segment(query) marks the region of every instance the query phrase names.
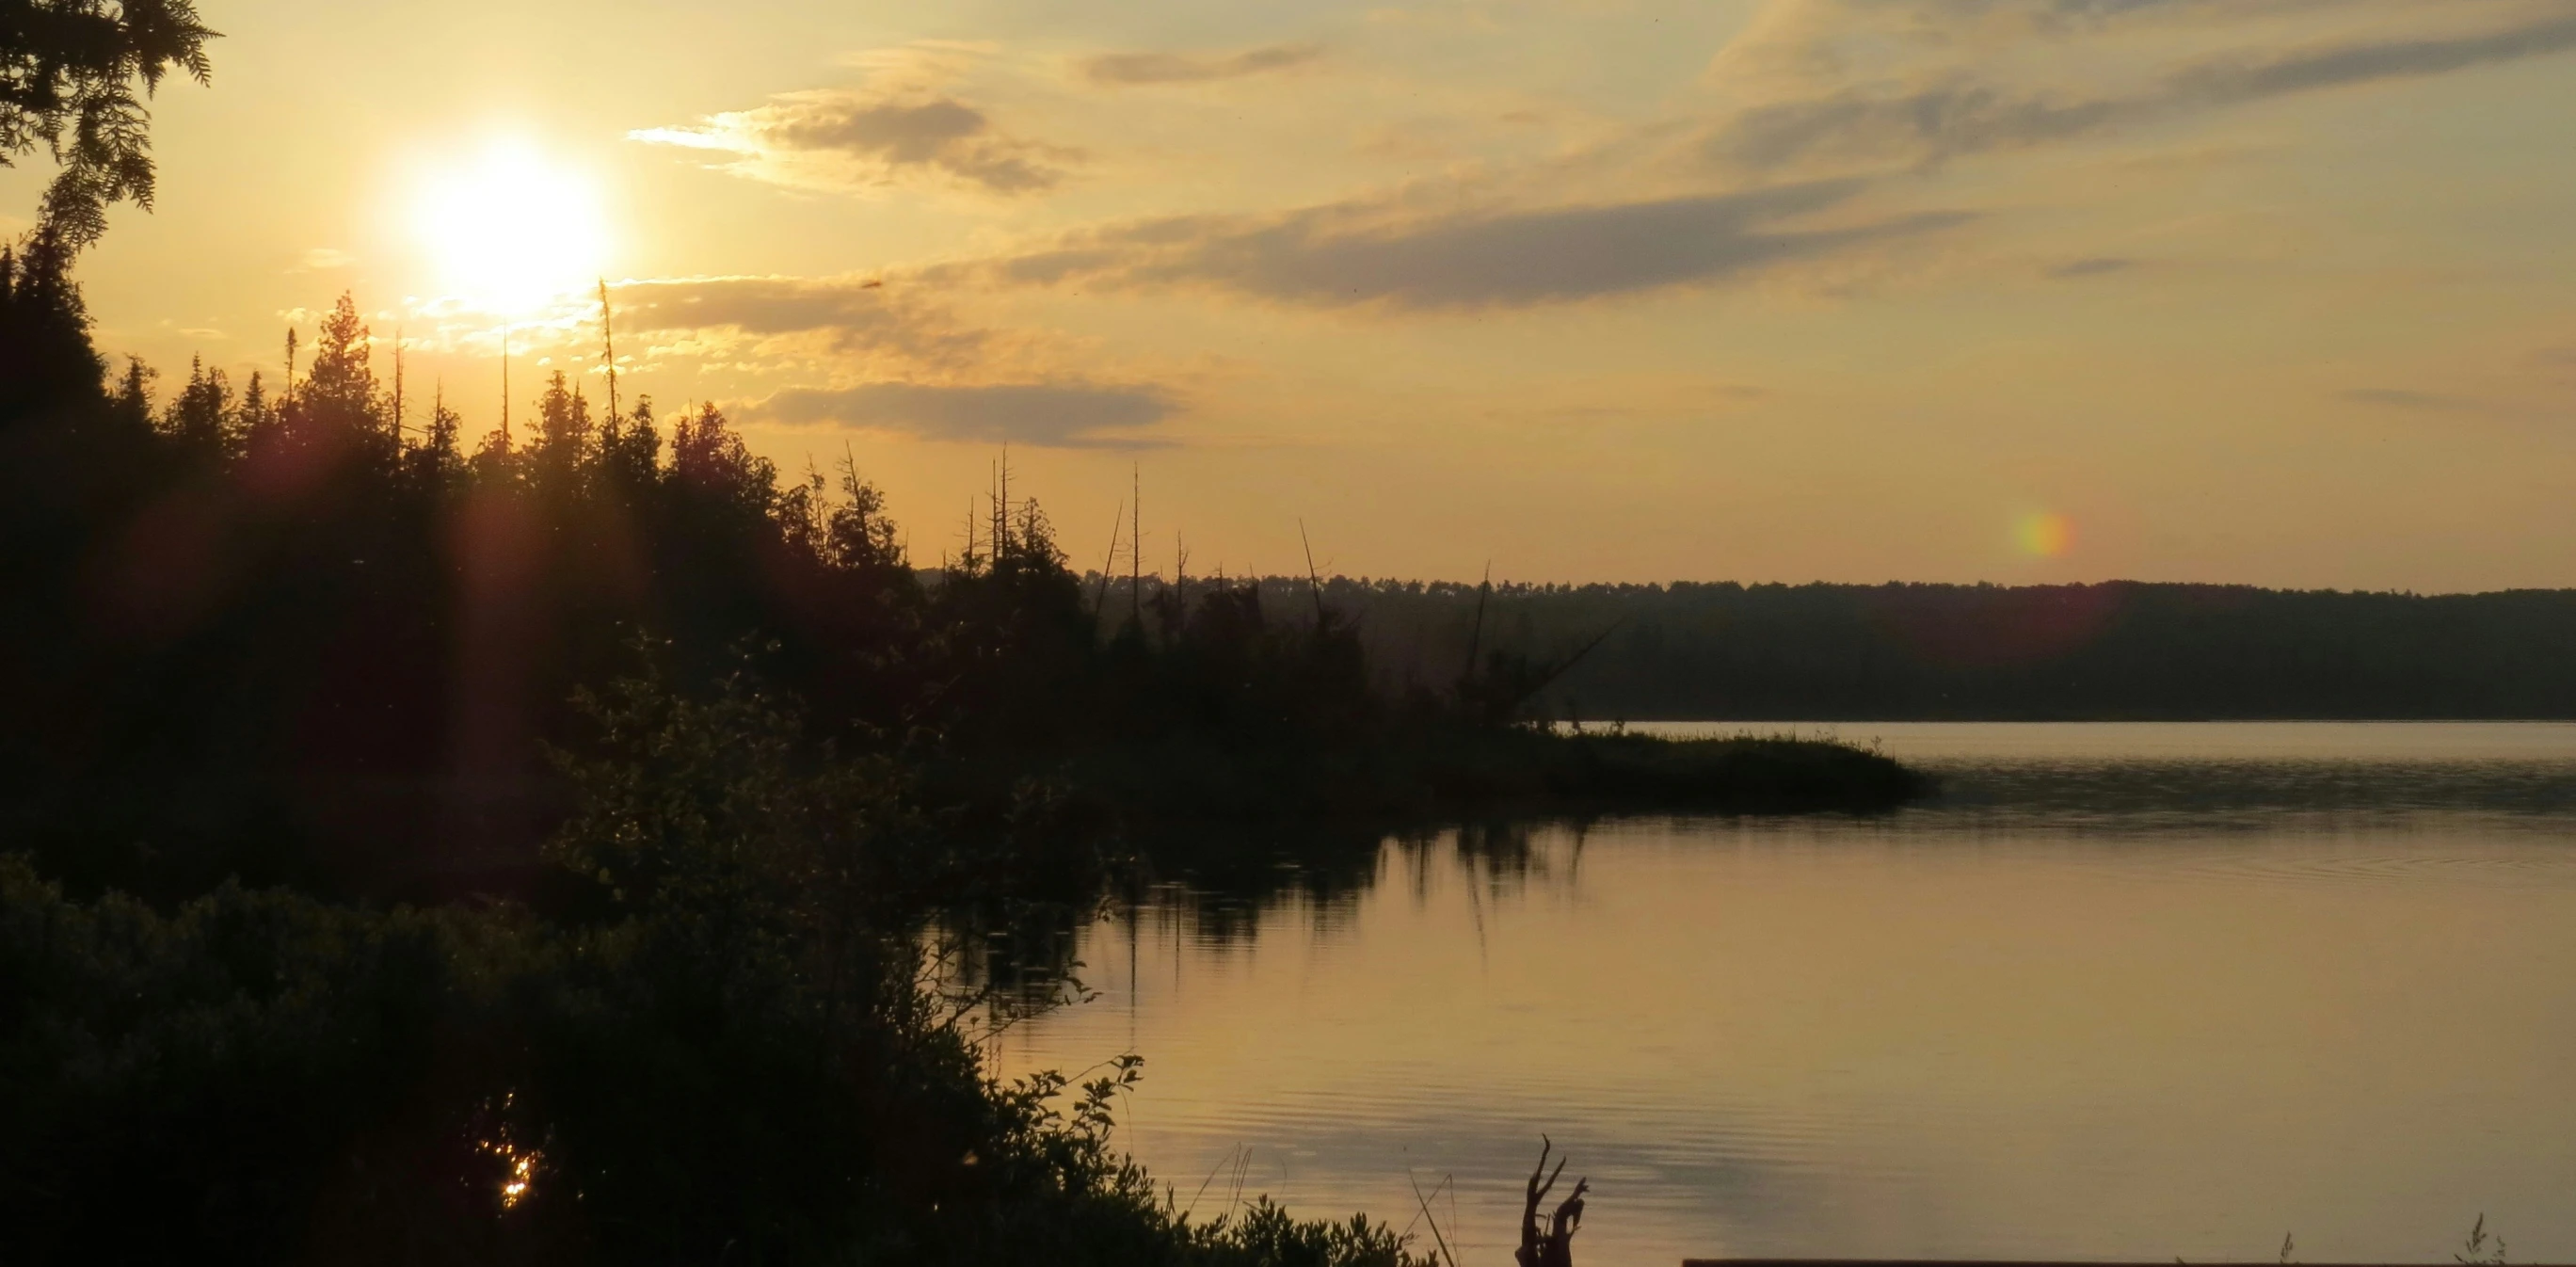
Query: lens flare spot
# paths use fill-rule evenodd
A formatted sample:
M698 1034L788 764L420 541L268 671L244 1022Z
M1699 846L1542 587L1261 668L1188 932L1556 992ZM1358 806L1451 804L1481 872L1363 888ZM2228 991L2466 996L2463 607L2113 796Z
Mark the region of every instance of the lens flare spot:
M2074 525L2067 516L2053 512L2034 512L2023 516L2017 522L2015 530L2016 541L2023 552L2033 557L2054 559L2066 556L2076 540Z

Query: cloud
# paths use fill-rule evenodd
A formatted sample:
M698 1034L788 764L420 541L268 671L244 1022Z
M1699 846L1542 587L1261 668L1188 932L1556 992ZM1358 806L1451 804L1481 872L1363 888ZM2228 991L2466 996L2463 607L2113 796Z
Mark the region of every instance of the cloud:
M2172 95L2218 105L2394 78L2424 77L2576 49L2576 15L2559 4L2544 16L2491 31L2440 38L2394 39L2356 43L2271 57L2213 61L2177 75L2171 83Z
M1152 441L1111 432L1152 425L1177 412L1180 398L1157 385L1091 381L1104 363L1098 351L1042 329L976 326L929 297L933 292L915 272L884 278L746 276L632 280L611 285L618 336L639 335L652 346L648 356L676 356L799 377L871 381L843 391L800 387L764 401L759 417L788 426L833 421L939 438L1016 441L1061 447L1138 446Z
M296 273L337 270L349 267L356 262L357 257L347 250L331 247L313 247L302 253L295 268L289 271Z
M753 405L747 413L755 421L794 426L829 423L900 432L929 439L991 443L1005 441L1045 447L1084 448L1158 447L1164 441L1151 437L1108 434L1156 425L1178 412L1179 404L1169 392L1152 385L1049 383L950 385L904 382L880 382L839 389L791 388Z
M859 188L925 181L992 195L1017 196L1046 190L1060 184L1073 151L1004 135L985 112L951 95L918 86L889 90L818 90L778 95L758 108L709 116L694 127L645 129L629 133L629 140L739 155L728 171L790 185Z
M2113 100L2074 101L2012 97L1984 85L1958 84L1884 98L1854 91L1823 99L1786 102L1750 109L1713 134L1708 145L1713 155L1735 166L1774 170L1805 159L1879 159L1910 162L1936 161L1962 154L2073 137L2101 129L2146 111L2144 102Z
M1095 55L1076 64L1083 78L1098 86L1121 86L1195 83L1237 78L1313 63L1324 54L1321 45L1302 43L1265 46L1230 54L1192 54L1168 52L1135 52Z
M2336 399L2352 404L2425 416L2470 419L2515 425L2561 427L2574 416L2561 398L2516 391L2522 399L2502 400L2390 388L2357 388L2335 393Z
M918 298L918 291L904 285L885 286L876 279L859 277L811 278L764 276L722 276L621 282L613 287L618 326L641 334L726 328L759 338L819 332L840 352L880 354L909 366L952 370L980 359L992 341L989 332L962 323L945 308Z
M2285 51L2253 51L2203 57L2123 92L2100 93L1995 85L1973 69L1925 70L1886 75L1865 86L1842 86L1751 104L1710 130L1703 144L1707 156L1732 167L1771 171L1807 161L1858 160L1931 163L1958 156L2065 140L2175 115L2394 79L2425 77L2576 49L2576 14L2556 4L2504 25L2477 31L2353 40ZM1843 66L1825 35L1810 31L1799 36L1814 45L1793 54L1771 53L1772 62L1833 70ZM2061 0L2052 9L2092 13L2144 7L2149 3L2070 5ZM1952 7L1990 8L1989 0L1950 0Z
M2128 270L2136 266L2136 261L2123 258L2097 257L2072 261L2047 268L2044 272L2048 278L2063 280L2096 276Z
M1784 228L1779 223L1839 207L1863 192L1862 182L1830 180L1733 193L1626 203L1448 214L1387 223L1370 208L1342 204L1267 217L1185 217L1148 221L1075 235L1051 248L993 262L986 271L1005 284L1048 285L1076 281L1107 287L1203 286L1318 308L1373 305L1410 310L1469 309L1557 304L1684 285L1707 285L1789 262L1828 256L1861 244L1928 232L1967 220L1960 212L1927 212L1836 227Z
M2360 388L2340 392L2337 397L2349 402L2393 408L2413 412L2484 416L2493 416L2510 412L2499 406L2473 399L2434 394L2402 389Z

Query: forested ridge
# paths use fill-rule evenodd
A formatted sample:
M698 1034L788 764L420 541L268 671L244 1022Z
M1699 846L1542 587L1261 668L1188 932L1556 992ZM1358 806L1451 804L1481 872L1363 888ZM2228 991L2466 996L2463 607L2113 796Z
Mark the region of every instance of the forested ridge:
M1438 681L1456 673L1481 624L1485 645L1547 658L1591 649L1533 699L1534 710L1558 718L1664 720L2576 719L2576 589L2433 595L2117 581L2061 586L1882 584L1479 585L1333 578L1323 588L1329 604L1350 616L1377 672L1395 681ZM1260 584L1276 601L1304 591L1305 578L1269 578Z

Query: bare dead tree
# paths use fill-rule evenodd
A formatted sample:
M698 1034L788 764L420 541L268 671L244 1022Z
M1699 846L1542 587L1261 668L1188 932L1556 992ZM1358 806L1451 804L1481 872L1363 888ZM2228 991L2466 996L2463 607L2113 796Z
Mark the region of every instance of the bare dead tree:
M1304 551L1310 583L1310 593L1312 597L1319 635L1327 625L1320 579L1312 554L1311 543L1301 517L1299 523L1301 542Z
M993 503L994 526L992 536L997 565L1013 544L1009 515L1011 502L1009 496L1010 471L1008 461L1008 443L1004 440L995 469Z
M1093 608L1095 618L1104 614L1106 594L1110 581L1110 570L1113 566L1121 532L1124 527L1125 505L1121 503L1113 520L1112 537L1101 570Z
M1132 512L1131 547L1131 620L1142 631L1141 610L1142 593L1141 582L1141 560L1144 534L1142 530L1141 507L1141 483L1140 464L1131 465L1131 497L1129 503Z
M400 449L403 430L403 418L405 401L404 368L404 343L401 326L397 324L394 336L394 364L392 402L392 433L396 450Z
M617 377L617 366L613 345L613 315L608 288L603 277L599 281L598 288L601 316L601 331L603 346L603 360L606 366L609 395L609 417L613 420L621 417Z
M1538 1208L1554 1187L1567 1161L1560 1156L1553 1172L1546 1166L1553 1143L1543 1135L1542 1154L1526 1185L1524 1213L1521 1224L1521 1243L1515 1255L1519 1267L1571 1267L1570 1242L1580 1225L1589 1178L1579 1177L1574 1189L1555 1209L1542 1233Z
M1486 566L1484 578L1479 587L1478 600L1465 666L1460 679L1463 694L1464 688L1473 683L1477 672L1477 661L1481 648L1481 635L1488 601L1492 592L1489 561Z
M1523 701L1542 692L1574 668L1626 623L1626 617L1621 617L1581 646L1551 662L1543 663L1535 680L1528 684L1521 697Z

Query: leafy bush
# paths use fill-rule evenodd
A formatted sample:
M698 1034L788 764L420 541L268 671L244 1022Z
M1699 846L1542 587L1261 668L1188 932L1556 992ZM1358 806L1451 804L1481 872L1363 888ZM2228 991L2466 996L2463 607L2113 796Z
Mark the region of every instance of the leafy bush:
M647 677L592 702L604 736L597 756L561 759L584 804L549 849L595 889L549 919L515 906L367 909L228 885L162 913L121 894L74 901L19 859L0 860L0 1215L12 1261L277 1261L1204 1264L1208 1267L1408 1267L1402 1240L1378 1225L1301 1223L1266 1202L1230 1219L1194 1224L1110 1145L1111 1103L1138 1075L1133 1059L1077 1089L1053 1074L1002 1086L988 1077L961 1023L977 1002L937 988L934 901L981 888L989 859L932 845L900 762L849 758L805 739L791 705L738 678L707 700L683 700Z

